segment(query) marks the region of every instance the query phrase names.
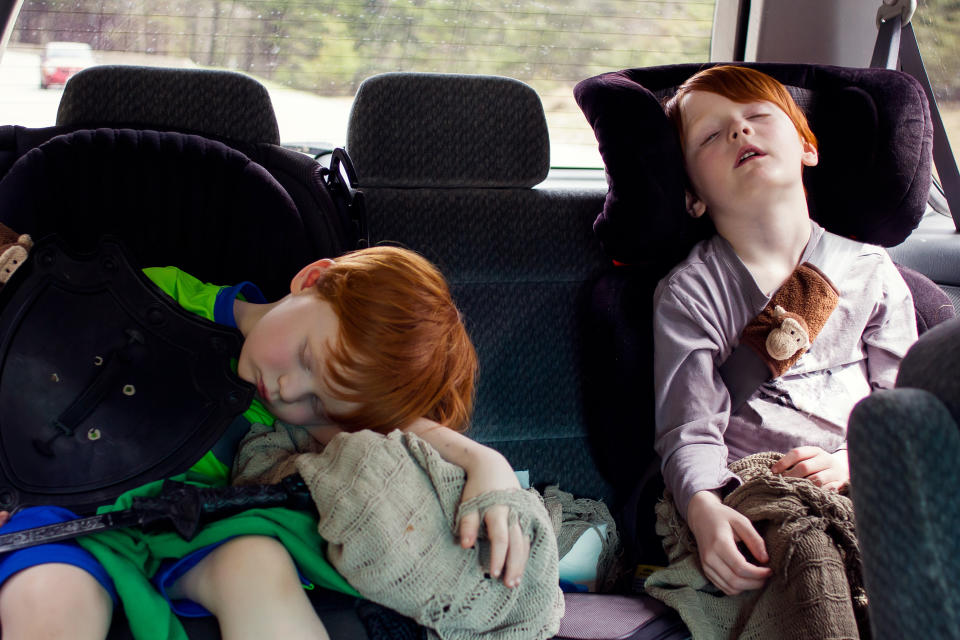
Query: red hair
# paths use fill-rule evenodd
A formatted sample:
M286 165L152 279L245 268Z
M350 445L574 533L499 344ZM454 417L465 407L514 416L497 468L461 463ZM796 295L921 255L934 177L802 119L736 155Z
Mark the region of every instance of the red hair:
M806 116L797 105L783 84L766 74L747 67L731 65L722 65L703 70L692 76L681 85L675 94L665 102L664 109L676 128L683 145L682 101L690 92L701 91L717 94L737 103L765 101L775 104L790 118L802 139L817 149L817 140L810 128Z
M442 275L429 261L411 250L384 246L358 250L337 258L315 285L317 293L332 306L339 320L339 333L327 362L328 378L339 398L360 404L359 408L347 415L330 415L333 420L346 430L370 429L382 432L405 427L420 417L425 417L459 431L466 431L472 411L477 361L476 353Z

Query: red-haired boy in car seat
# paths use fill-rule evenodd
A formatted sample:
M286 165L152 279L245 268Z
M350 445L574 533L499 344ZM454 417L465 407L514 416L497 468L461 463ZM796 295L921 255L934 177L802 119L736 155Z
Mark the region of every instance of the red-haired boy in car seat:
M722 501L741 482L727 464L752 454L773 451L784 455L770 470L790 478L805 478L824 490L838 490L849 481L846 447L847 418L854 405L875 388L893 386L901 358L917 337L911 293L883 248L856 243L826 231L810 219L802 177L803 169L818 164L818 144L803 114L782 84L758 71L738 66L719 66L704 70L687 80L664 106L679 134L689 185L687 205L690 216L709 216L718 234L700 243L658 286L655 295L656 448L662 459L664 479L679 512L694 535L704 575L728 596L762 587L771 575L765 541L749 519ZM779 366L770 354L763 354L775 375L738 407L733 407L719 367L745 337L750 324L772 301L816 251L828 255L823 273L824 289L840 292L835 308L814 336L798 336L795 358ZM805 305L822 305L822 298L785 310L805 316ZM830 260L843 253L851 256L840 270Z
M443 276L428 261L412 251L391 247L375 247L308 264L292 279L290 295L268 304L250 283L227 288L207 285L172 267L144 270L150 278L184 307L212 320L236 326L245 337L237 366L238 376L257 387L257 399L245 415L250 423L271 424L276 420L302 427L323 443L342 430L370 429L384 433L396 429L414 432L467 472L463 501L488 491L520 489L514 473L502 455L463 436L471 415L477 359ZM217 615L223 638L323 638L328 637L305 593L295 560L276 537L240 533L235 537L219 541L180 558L152 558L148 538L135 537L117 547L132 550L129 557L103 564L75 542L26 549L0 557L0 621L5 639L46 637L105 638L119 591L134 633L167 621L135 621L139 602L147 602L152 595L142 593L150 577L181 615ZM484 520L491 543L489 572L510 587L517 585L529 555L529 542L515 522L508 523L508 508L501 505L487 510ZM233 455L210 452L191 469L190 480L211 486L228 484ZM42 507L16 513L5 533L20 519L31 526L74 517L66 510ZM475 513L462 519L459 535L463 548L476 543L481 518ZM327 572L330 588L338 588L336 571L327 564ZM158 637L179 637L172 631L162 631Z

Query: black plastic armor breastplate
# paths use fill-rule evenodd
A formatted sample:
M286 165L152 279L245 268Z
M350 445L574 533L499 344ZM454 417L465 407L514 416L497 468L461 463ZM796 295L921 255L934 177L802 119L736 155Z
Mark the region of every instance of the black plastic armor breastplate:
M211 448L233 419L248 407L255 389L234 375L230 363L240 353L241 334L184 310L130 263L118 242L103 240L94 254L74 255L56 237L40 241L0 295L0 509L12 510L26 505L55 504L81 512L89 511L135 486L185 471Z

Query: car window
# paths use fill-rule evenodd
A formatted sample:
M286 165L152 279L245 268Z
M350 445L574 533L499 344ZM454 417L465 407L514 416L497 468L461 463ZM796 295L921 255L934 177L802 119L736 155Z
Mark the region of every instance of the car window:
M550 131L553 166L602 167L594 137L572 96L573 86L582 78L618 68L708 60L714 0L545 0L535 3L501 0L158 0L25 0L0 67L0 118L5 122L39 127L53 124L59 97L56 89L65 74L50 77L52 91L40 91L39 66L44 44L53 41L89 43L97 63L222 68L246 72L268 85L277 111L283 142L343 145L350 104L359 82L376 73L395 71L498 74L517 78L531 85L543 99Z
M955 158L960 162L960 4L952 0L920 0L912 21L920 50Z

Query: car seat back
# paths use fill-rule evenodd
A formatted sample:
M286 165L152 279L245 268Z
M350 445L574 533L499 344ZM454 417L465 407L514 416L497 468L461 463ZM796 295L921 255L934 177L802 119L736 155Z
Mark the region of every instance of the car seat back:
M590 497L610 497L610 488L591 458L583 394L581 309L591 281L607 264L590 228L603 194L536 187L549 169L549 145L543 108L534 90L518 81L502 77L407 73L388 73L367 79L358 90L350 117L347 144L367 203L371 243L396 243L418 251L438 265L448 279L478 353L480 368L471 437L502 451L517 470L529 470L532 483L559 483L563 490Z

